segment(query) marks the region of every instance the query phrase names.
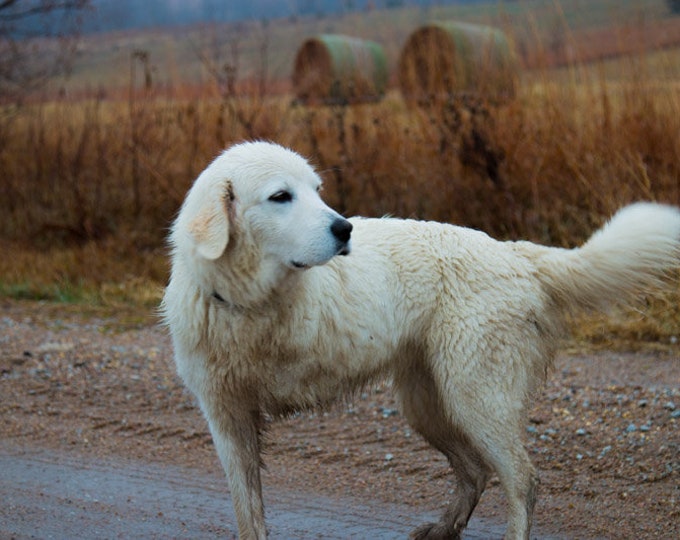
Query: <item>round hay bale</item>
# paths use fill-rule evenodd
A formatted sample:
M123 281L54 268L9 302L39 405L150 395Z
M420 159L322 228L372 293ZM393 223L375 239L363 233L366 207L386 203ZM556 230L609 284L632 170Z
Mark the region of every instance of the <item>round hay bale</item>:
M495 100L511 98L515 93L518 71L516 56L506 35L500 30L486 26L450 21L433 23L419 28L410 35L401 51L398 66L398 80L402 94L408 101L429 102L462 94L471 94Z
M382 97L386 88L388 77L387 62L383 48L377 43L348 36L331 34L323 34L306 40L297 51L294 65L293 84L297 101L308 104L336 104L375 101Z

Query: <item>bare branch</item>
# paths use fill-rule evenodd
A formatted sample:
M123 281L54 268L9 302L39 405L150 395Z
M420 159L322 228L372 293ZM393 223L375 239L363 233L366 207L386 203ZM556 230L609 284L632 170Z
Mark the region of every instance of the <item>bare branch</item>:
M21 3L17 0L5 0L0 3L0 21L7 22L13 22L21 20L34 15L51 13L57 11L82 10L90 4L90 0L71 0L55 1L45 0L41 1L36 4L25 7L26 3ZM9 9L15 6L20 7L24 8L16 11Z

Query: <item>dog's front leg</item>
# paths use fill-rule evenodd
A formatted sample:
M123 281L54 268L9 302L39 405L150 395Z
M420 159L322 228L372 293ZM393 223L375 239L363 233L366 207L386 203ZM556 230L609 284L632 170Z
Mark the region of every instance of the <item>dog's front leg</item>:
M210 427L217 452L228 479L238 526L239 538L245 540L263 540L267 536L265 523L260 474L261 463L260 448L260 433L261 417L259 412L242 411L237 408L226 408L223 403L218 409L218 414L208 414Z

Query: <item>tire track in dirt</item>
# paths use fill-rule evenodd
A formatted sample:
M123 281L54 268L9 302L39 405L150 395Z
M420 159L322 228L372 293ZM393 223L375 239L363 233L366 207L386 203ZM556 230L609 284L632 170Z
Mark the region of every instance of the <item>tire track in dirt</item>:
M130 461L98 461L75 454L56 454L45 451L25 451L11 446L0 445L0 538L185 538L234 537L236 533L234 517L225 483L221 477L216 478L199 471L172 466ZM352 538L371 538L382 539L405 538L410 530L424 521L436 519L436 515L413 515L413 508L378 504L270 490L268 495L268 523L272 539L311 538L339 539ZM504 527L478 519L473 519L466 538L475 539L501 538Z

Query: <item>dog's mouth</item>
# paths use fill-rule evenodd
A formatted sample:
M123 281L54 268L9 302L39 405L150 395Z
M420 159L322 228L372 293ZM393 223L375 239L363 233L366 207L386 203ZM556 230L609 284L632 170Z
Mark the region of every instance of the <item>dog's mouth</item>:
M290 266L295 269L300 270L305 270L310 268L318 264L325 264L326 261L319 263L315 264L311 264L300 262L302 261L290 260ZM351 250L349 243L347 243L338 248L334 256L346 256L350 254Z

